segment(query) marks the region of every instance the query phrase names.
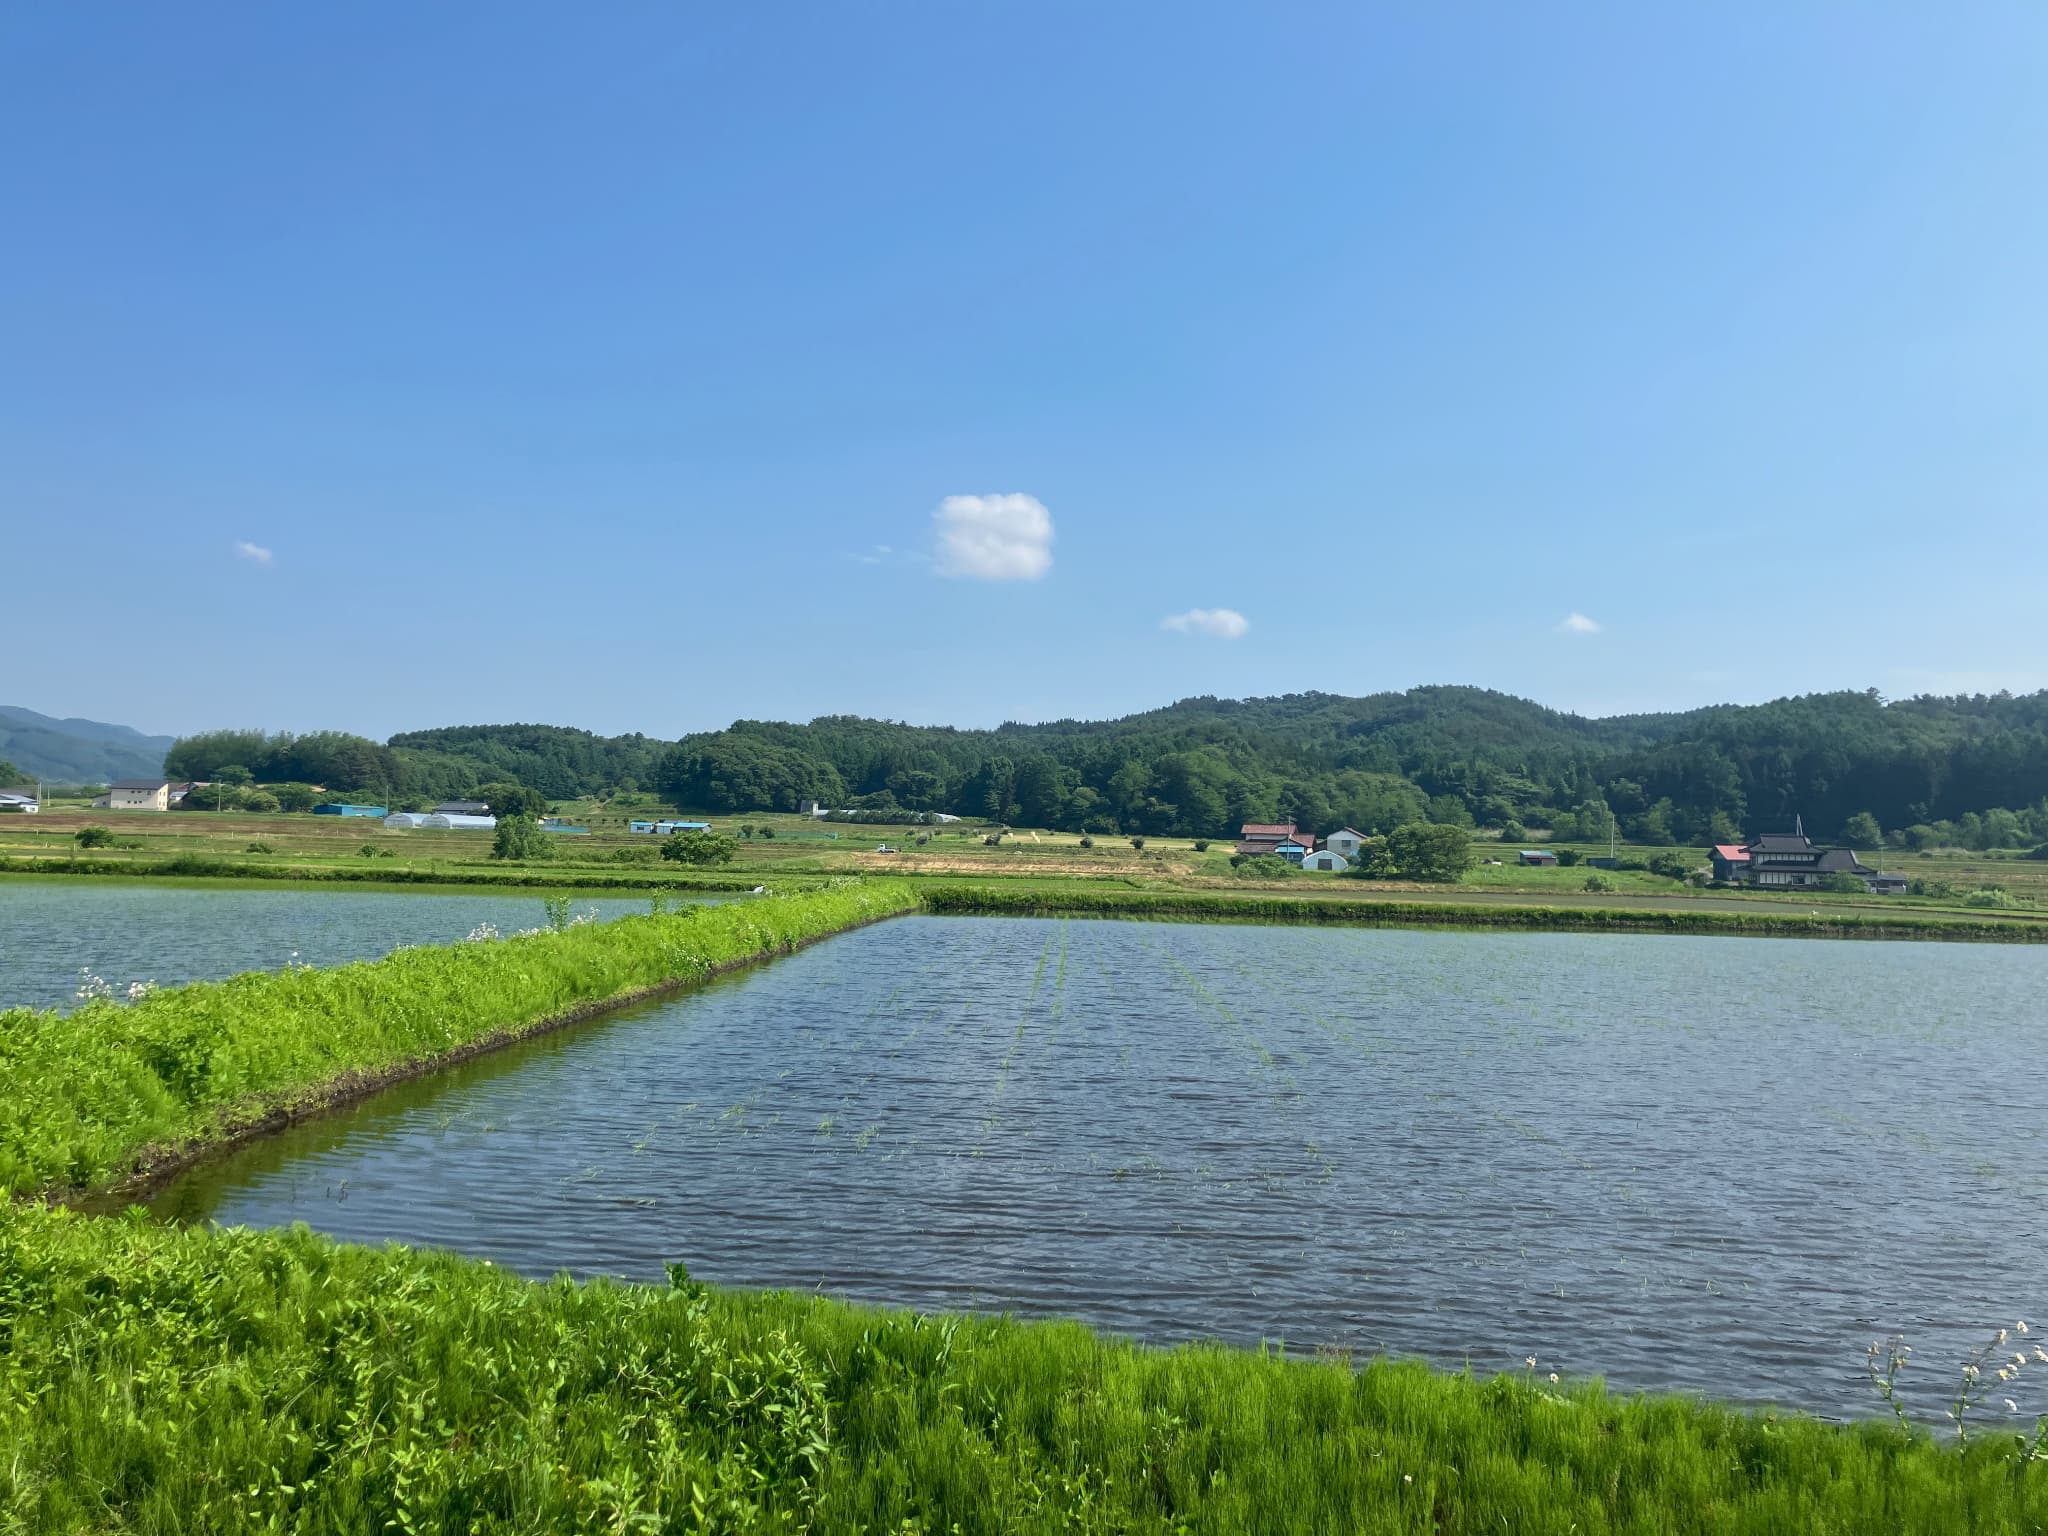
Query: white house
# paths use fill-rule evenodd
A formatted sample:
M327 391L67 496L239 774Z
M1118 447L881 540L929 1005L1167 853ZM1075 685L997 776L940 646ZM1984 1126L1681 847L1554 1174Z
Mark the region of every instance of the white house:
M39 812L39 790L32 786L23 786L15 789L0 790L0 813L35 814Z
M158 778L121 780L112 783L109 789L108 808L122 810L168 811L170 784L167 779Z
M1356 859L1365 839L1365 835L1348 826L1330 834L1324 841L1326 848L1339 854L1347 861Z
M1349 861L1332 847L1327 848L1307 855L1301 860L1301 866L1304 870L1324 872L1341 873L1349 868Z

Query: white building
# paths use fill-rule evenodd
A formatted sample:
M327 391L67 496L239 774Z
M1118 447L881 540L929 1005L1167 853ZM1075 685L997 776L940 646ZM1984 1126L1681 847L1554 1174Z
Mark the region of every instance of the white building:
M169 805L170 781L159 778L114 781L109 787L108 808L120 810L168 811Z
M39 812L39 790L31 786L0 790L0 813L35 814Z
M1341 873L1349 868L1349 861L1331 847L1306 855L1301 862L1301 868L1310 871Z
M1347 827L1332 833L1324 840L1326 848L1337 853L1347 860L1356 860L1366 836L1353 829Z

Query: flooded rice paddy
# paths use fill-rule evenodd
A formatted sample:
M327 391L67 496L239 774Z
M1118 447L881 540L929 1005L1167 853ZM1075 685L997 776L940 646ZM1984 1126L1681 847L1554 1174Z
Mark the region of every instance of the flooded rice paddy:
M379 957L402 945L453 943L486 923L505 933L546 925L547 913L540 894L338 890L332 887L232 888L9 879L0 882L0 1007L72 1007L84 975L98 978L120 992L136 981L167 985L295 964L322 966ZM649 910L645 898L572 897L571 912L604 918Z
M444 1245L526 1271L660 1278L668 1260L721 1284L794 1288L889 1304L1069 1316L1158 1342L1200 1338L1424 1357L1443 1365L1601 1375L1622 1389L1681 1390L1849 1416L1880 1411L1861 1369L1872 1336L1903 1328L1917 1349L1909 1382L1928 1418L1966 1348L2048 1300L2041 1258L2048 1161L2037 1069L2048 1049L2048 951L1955 945L1191 926L1088 921L911 918L852 933L766 967L416 1083L195 1170L157 1201L162 1214L257 1225L303 1221L348 1239Z

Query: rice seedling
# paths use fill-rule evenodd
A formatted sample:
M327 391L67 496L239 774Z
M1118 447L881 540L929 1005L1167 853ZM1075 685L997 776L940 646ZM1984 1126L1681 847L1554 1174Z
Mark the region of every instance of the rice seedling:
M1077 1530L1831 1532L2034 1532L2048 1519L2048 1467L1993 1436L1943 1443L1885 1420L1843 1426L1680 1399L1622 1398L1558 1375L1545 1360L1494 1378L1329 1352L1321 1361L1207 1345L1146 1349L1069 1324L910 1316L788 1294L713 1291L674 1265L668 1286L525 1281L484 1263L399 1248L350 1248L304 1232L183 1229L22 1206L0 1214L0 1522L21 1530L780 1530L998 1533Z

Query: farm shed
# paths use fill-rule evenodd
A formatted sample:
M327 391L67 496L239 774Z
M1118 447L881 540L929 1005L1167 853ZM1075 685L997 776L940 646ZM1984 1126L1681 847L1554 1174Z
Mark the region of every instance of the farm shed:
M164 811L168 809L170 784L167 779L134 779L114 781L109 787L108 809L121 809Z
M1301 866L1304 870L1324 872L1341 873L1349 868L1349 861L1332 847L1308 855L1302 859Z
M539 829L546 832L576 835L590 835L591 830L588 826L572 825L558 818L545 818L538 823Z
M347 803L328 803L314 807L313 815L331 815L349 817L372 817L381 819L389 814L388 807L383 806Z
M1308 857L1312 851L1306 840L1297 836L1280 839L1272 851L1293 863L1300 863Z
M39 790L32 785L0 790L0 812L27 814L39 813Z
M432 813L425 816L420 823L423 828L445 830L490 830L496 827L496 817L472 815Z
M628 832L633 833L664 836L677 831L710 831L712 826L709 822L689 820L661 820L655 821L635 820L628 823Z
M483 815L490 814L490 807L488 803L476 800L453 800L435 804L430 814L469 815Z
M1518 864L1526 866L1556 866L1559 862L1557 854L1549 850L1521 850L1518 855Z

